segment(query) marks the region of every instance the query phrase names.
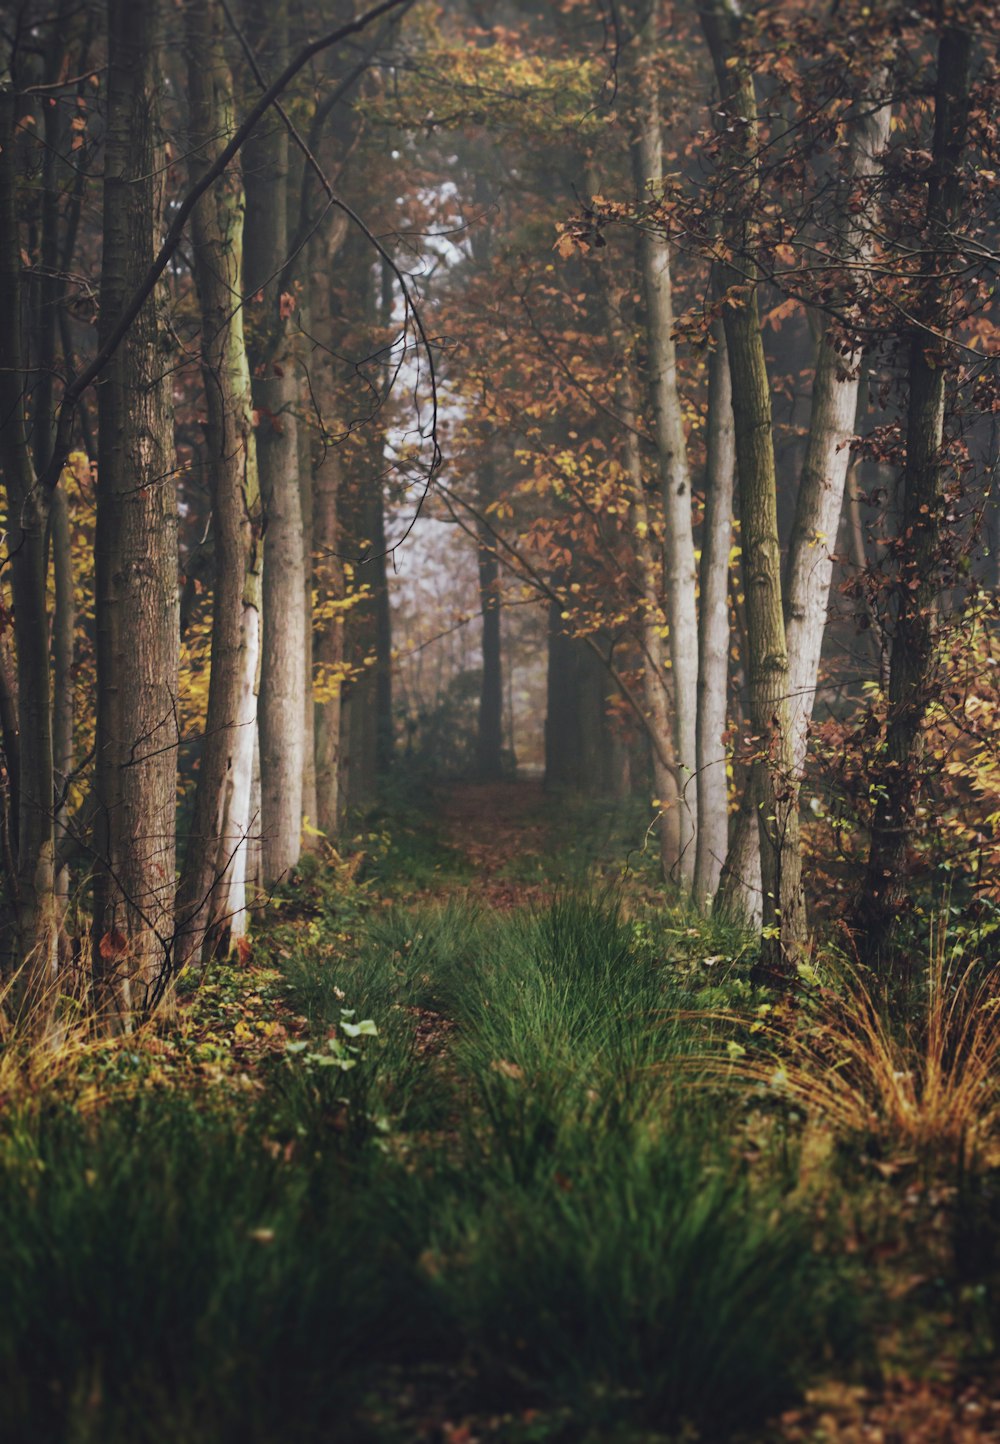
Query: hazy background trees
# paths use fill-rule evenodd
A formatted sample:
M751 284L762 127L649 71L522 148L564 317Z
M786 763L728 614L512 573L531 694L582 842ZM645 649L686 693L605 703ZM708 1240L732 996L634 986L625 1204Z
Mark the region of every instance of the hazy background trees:
M979 858L969 897L992 897L995 791L989 748L995 598L992 267L995 256L992 12L781 6L741 15L722 1L530 4L325 3L41 6L26 0L4 21L0 198L0 400L6 517L0 681L3 752L4 963L34 990L61 976L118 1026L167 997L177 969L200 956L246 946L250 914L297 865L303 847L328 846L400 781L465 774L493 784L529 774L594 797L636 799L635 829L657 832L664 887L760 924L775 968L790 971L807 946L811 908L838 908L874 956L890 958L893 928L942 855ZM803 854L823 887L802 888Z

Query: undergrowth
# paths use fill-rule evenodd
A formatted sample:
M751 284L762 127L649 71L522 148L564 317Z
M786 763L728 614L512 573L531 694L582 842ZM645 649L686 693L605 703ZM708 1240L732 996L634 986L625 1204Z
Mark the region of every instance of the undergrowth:
M841 973L796 1007L752 985L752 958L740 933L677 912L651 911L619 889L565 894L503 914L460 899L385 906L374 867L337 856L307 864L281 897L252 962L187 979L171 1025L107 1043L66 1032L48 1059L7 1039L0 1132L0 1277L0 1430L4 1437L60 1441L392 1441L455 1438L456 1420L475 1419L478 1438L517 1441L755 1439L818 1378L864 1381L905 1322L909 1287L962 1326L970 1354L985 1358L1000 1325L993 1285L1000 1274L995 1175L959 1148L911 1207L905 1121L933 1096L930 1080L898 1077L907 1059ZM994 1107L983 998L950 973L929 988L938 1011L919 1035L956 1099L947 1121ZM921 1279L903 1287L894 1253L935 1212ZM844 1054L859 1037L882 1062L866 1072Z

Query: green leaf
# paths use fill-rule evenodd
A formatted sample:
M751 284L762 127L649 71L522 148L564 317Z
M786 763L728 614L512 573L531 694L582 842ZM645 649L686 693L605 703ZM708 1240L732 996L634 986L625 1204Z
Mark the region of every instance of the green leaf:
M341 1030L347 1037L370 1036L378 1036L378 1028L372 1019L365 1019L356 1024L345 1022L341 1022Z

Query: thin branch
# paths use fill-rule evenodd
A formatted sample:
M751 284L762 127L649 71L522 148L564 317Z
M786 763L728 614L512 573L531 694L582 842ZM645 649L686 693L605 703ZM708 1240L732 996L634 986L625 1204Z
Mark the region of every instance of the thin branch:
M373 21L407 4L411 0L384 0L358 18L306 44L264 92L235 131L231 139L197 183L191 187L179 205L160 249L142 281L124 307L116 325L91 362L67 388L60 407L55 445L50 462L42 479L43 486L50 492L57 483L70 446L74 411L79 400L108 364L136 319L179 244L187 221L199 200L223 173L273 103L314 56L367 27Z

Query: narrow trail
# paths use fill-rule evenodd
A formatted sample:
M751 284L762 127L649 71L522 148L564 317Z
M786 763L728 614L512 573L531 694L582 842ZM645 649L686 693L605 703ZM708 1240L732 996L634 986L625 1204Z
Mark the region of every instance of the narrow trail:
M466 888L467 894L499 909L507 910L544 896L548 889L543 883L526 881L516 876L518 866L545 853L550 825L544 815L546 796L541 781L504 781L492 783L461 783L435 793L442 840L462 856L476 875Z

